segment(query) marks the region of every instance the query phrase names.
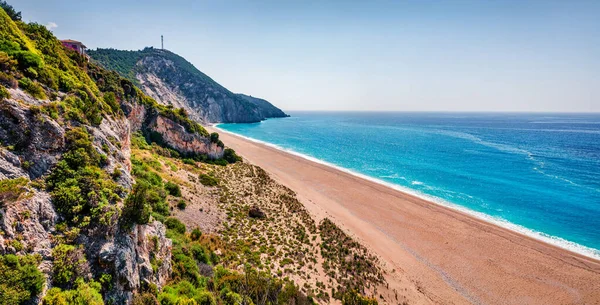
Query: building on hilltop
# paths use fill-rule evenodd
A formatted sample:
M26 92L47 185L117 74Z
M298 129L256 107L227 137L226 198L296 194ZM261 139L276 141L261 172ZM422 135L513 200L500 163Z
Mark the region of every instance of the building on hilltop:
M67 48L71 49L77 52L82 55L87 56L86 51L85 51L87 47L82 43L78 41L68 39L66 40L61 40L62 45Z

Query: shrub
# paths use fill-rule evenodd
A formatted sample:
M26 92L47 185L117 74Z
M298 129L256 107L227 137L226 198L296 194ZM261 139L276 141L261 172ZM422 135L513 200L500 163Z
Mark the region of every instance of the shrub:
M0 100L4 99L8 99L10 98L10 94L6 88L2 86L0 86Z
M0 1L0 6L7 14L12 20L17 21L21 21L21 12L17 11L10 5L5 1Z
M166 219L165 224L167 227L167 228L171 229L180 234L184 234L186 230L186 228L184 224L179 220L176 218L170 217Z
M99 283L92 281L87 283L80 279L76 283L76 289L70 290L63 290L57 287L55 287L49 290L43 300L43 305L64 305L71 304L100 305L104 305L103 299L100 293L101 287Z
M26 189L25 188L29 180L23 177L18 177L20 178L0 180L0 207L2 207L5 203L10 202L16 201L20 196Z
M154 294L147 292L139 294L135 295L132 301L132 305L159 305L158 300Z
M39 99L47 99L47 97L43 89L38 83L33 81L28 78L24 77L25 78L20 79L18 83L20 88L21 88L28 93L33 97Z
M42 291L45 281L44 277L37 267L41 259L39 256L30 256L32 255L20 256L7 254L5 255L0 255L0 305L27 304Z
M17 61L21 69L26 70L29 68L38 69L43 67L44 65L42 58L38 55L32 52L28 51L17 51L12 54L12 55Z
M200 174L199 179L201 184L202 184L206 186L214 186L218 185L219 182L217 178L211 176L206 174Z
M89 272L89 267L84 253L83 248L65 244L60 244L53 249L52 254L54 259L53 266L53 277L52 275L53 284L60 287L69 288L74 286L76 280L87 276Z
M231 164L242 161L242 157L238 156L234 150L230 148L226 148L224 151L223 159L227 161L227 162Z
M179 200L177 204L177 206L180 210L184 210L185 209L187 205L185 200Z
M54 205L57 211L66 218L69 224L82 228L91 224L107 226L113 224L117 216L117 209L116 202L120 201L119 193L123 190L112 180L106 172L99 168L102 162L102 158L91 143L93 139L84 127L77 127L65 132L67 150L46 180L48 188L52 196Z
M173 196L177 197L181 197L181 191L179 185L176 184L169 181L167 181L164 186L168 193Z
M354 290L353 289L348 291L347 291L343 294L342 299L342 304L345 305L376 305L378 304L377 300L363 296L358 293Z
M146 182L142 180L137 182L134 186L132 191L129 195L125 201L124 206L122 210L122 217L127 225L138 224L145 224L149 222L151 211L151 207L148 203L148 199L151 185Z
M191 239L195 241L199 240L202 235L202 233L199 228L194 228L196 229L193 229L190 235Z
M210 134L210 138L212 143L217 143L219 140L219 134L215 132L214 132Z

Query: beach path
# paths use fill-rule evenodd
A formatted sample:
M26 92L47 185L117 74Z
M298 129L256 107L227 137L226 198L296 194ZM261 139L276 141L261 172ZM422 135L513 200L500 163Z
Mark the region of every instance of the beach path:
M399 293L418 291L421 297L411 299L414 303L427 304L600 304L600 262L596 260L556 247L478 219L469 215L419 198L274 148L220 131L222 141L250 162L263 168L277 181L297 192L298 198L318 220L327 216L379 256L385 264L385 268L398 280L389 284L398 286ZM407 289L406 284L411 284L414 290Z

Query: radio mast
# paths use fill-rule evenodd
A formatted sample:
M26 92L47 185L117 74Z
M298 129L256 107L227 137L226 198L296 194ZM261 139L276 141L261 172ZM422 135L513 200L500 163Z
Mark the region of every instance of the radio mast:
M164 46L163 35L161 35L161 49L164 50Z

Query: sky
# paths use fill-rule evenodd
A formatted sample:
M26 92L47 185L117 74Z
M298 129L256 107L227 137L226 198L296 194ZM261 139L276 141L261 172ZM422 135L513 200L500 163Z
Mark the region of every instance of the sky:
M187 1L183 0L157 1L106 0L100 1L61 0L7 0L18 10L23 11L23 19L47 25L58 38L80 40L90 48L142 49L147 46L160 47L160 35L164 35L165 48L182 56L231 91L264 98L285 110L434 111L600 112L600 1L435 1L431 0L407 1Z

